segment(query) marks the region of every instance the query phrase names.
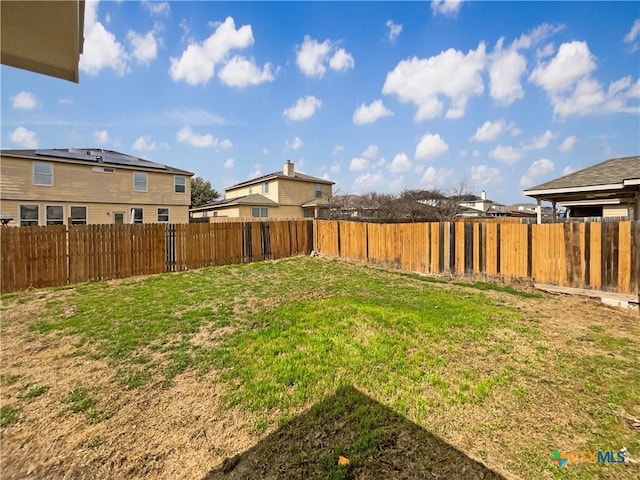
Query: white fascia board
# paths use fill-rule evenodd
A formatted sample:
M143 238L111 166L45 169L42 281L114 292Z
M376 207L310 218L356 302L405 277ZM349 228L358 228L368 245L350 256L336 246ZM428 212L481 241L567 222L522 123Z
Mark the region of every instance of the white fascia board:
M549 195L567 193L576 193L597 191L622 189L625 186L622 184L606 184L604 185L594 185L578 187L559 188L555 189L535 190L524 190L523 193L528 196L545 195Z
M566 201L560 201L561 205L566 206L580 206L601 205L616 205L621 204L621 199L600 199L602 200L594 199L588 200Z

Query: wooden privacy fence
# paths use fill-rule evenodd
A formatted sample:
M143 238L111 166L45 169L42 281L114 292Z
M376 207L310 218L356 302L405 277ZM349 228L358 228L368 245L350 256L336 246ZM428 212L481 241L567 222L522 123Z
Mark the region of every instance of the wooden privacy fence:
M457 222L389 224L367 223L327 220L316 220L314 227L314 249L323 254L369 263L384 265L404 270L435 274L447 273L482 278L497 276L531 278L536 282L638 295L640 287L640 221L538 224Z
M221 265L282 258L312 252L312 220L288 220L284 221L269 221L186 224L158 224L63 226L0 228L1 283L0 290L4 293L33 288L59 286L76 283L185 270L213 265Z

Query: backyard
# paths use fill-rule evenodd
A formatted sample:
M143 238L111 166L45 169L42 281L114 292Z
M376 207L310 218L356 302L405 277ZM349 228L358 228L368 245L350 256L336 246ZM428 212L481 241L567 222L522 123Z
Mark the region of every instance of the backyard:
M558 465L550 460L555 451L618 451L625 446L633 458L640 461L640 317L637 312L609 308L589 299L541 294L524 282L516 285L452 281L323 258L295 258L9 294L2 297L0 418L2 427L1 473L3 478L527 478L639 478L639 463Z

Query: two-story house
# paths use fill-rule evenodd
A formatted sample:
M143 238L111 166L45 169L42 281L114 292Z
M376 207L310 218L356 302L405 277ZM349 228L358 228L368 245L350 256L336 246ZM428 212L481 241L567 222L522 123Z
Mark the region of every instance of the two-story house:
M14 219L11 225L29 226L67 224L179 223L189 222L190 190L190 178L194 173L114 151L98 149L50 149L46 150L1 150L0 189L0 210Z
M192 218L214 217L253 218L311 218L318 217L320 209L328 207L332 194L332 186L334 182L320 178L296 172L292 162L288 161L284 164L283 170L246 181L226 188L224 199L191 209L190 211Z

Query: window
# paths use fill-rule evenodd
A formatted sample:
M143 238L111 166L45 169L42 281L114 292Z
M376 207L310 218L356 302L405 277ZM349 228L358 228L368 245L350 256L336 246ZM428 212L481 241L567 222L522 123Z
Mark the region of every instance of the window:
M268 208L266 207L252 207L252 217L257 218L261 218L268 217Z
M160 223L165 223L169 222L169 208L158 208L157 211L157 221Z
M38 205L20 205L20 226L38 226L39 220L39 209Z
M36 185L53 185L53 163L35 162L33 164L33 183Z
M177 193L186 193L186 177L182 176L174 176L174 192Z
M46 225L64 225L64 210L63 206L51 206L47 205L45 208L46 212Z
M269 185L267 182L263 182L261 188L261 192L262 194L269 193Z
M70 209L71 225L87 225L87 206L71 206Z
M129 223L136 223L140 224L143 223L143 208L139 207L133 207L135 208L131 208L131 222Z
M303 208L303 217L306 218L313 218L314 216L314 208Z
M322 196L322 192L321 185L319 184L315 184L315 197L317 198L321 198Z
M213 211L213 217L217 217L218 216L218 212L217 211Z
M147 190L147 173L141 172L134 172L134 191L142 192L146 192Z
M113 223L116 224L124 224L124 220L125 214L124 212L113 212Z

